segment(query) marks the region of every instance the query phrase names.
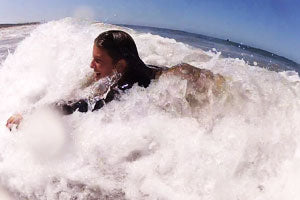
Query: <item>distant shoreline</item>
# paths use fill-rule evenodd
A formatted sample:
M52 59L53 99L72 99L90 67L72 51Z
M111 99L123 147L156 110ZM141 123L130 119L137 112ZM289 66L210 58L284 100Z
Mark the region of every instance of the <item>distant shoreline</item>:
M263 55L271 58L275 58L284 60L289 63L297 67L300 67L300 64L290 59L283 56L278 55L269 51L253 47L243 44L231 41L228 39L226 40L209 36L203 35L198 33L194 33L180 30L163 28L147 26L136 25L122 24L113 24L112 22L112 26L113 25L121 26L135 29L134 28L142 27L149 28L164 30L168 30L173 31L179 33L184 33L203 38L208 39L212 39L216 42L234 46L246 49L251 52L259 52ZM26 23L6 24L0 24L0 29L2 28L6 28L19 26L30 25L37 25L43 23L41 22L28 22ZM98 22L93 22L96 23L100 23Z
M30 22L26 23L22 23L10 24L0 24L0 29L3 28L14 27L18 26L31 25L37 25L41 23L39 22Z

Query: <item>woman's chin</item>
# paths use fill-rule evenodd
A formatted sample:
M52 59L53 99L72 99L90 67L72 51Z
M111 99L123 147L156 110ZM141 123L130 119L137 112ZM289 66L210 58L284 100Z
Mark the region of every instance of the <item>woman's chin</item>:
M94 77L96 81L104 77L100 74L102 73L96 73L95 72Z

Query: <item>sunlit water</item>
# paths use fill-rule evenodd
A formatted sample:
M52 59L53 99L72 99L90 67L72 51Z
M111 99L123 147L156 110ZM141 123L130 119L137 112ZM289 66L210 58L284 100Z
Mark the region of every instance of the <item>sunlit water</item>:
M14 199L125 199L148 200L152 199L217 200L266 200L299 199L300 167L299 137L300 126L299 119L300 115L299 80L298 74L292 71L275 72L262 68L265 66L250 66L243 60L223 57L217 52L205 51L168 38L101 23L93 24L68 18L40 25L23 28L13 28L5 35L1 29L1 42L5 36L12 39L26 37L17 47L0 65L0 179L2 190L7 192ZM216 99L208 92L202 95L209 97L207 103L197 107L189 105L185 97L188 86L187 81L171 76L165 76L158 80L152 82L149 88L134 87L123 95L120 101L112 102L96 112L81 113L77 112L69 116L58 116L55 112L45 109L45 105L66 98L84 79L91 72L90 65L93 39L100 33L110 29L121 29L131 34L137 44L141 58L148 64L170 66L183 62L223 75L226 81L222 95ZM5 126L7 118L12 114L19 111L32 110L25 118L18 130L9 131ZM17 43L12 42L8 48L12 48Z

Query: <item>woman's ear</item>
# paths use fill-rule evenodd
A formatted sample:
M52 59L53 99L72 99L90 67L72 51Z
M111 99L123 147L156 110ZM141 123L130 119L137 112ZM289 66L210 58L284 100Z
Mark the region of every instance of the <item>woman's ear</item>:
M123 74L127 66L127 64L125 60L124 59L120 59L122 60L119 60L116 66L116 68L118 72Z

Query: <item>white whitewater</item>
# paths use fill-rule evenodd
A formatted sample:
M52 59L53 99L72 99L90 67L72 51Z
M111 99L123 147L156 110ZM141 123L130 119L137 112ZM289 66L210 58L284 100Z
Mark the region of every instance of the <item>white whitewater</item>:
M300 198L300 153L299 149L300 117L299 76L293 72L272 72L256 66L249 66L243 60L222 58L219 53L205 52L174 40L101 23L93 24L68 18L37 26L18 46L13 54L9 54L0 66L0 181L2 189L16 199L95 199L99 199L166 200L234 200L295 200ZM148 64L171 66L183 62L221 74L226 78L226 89L221 99L211 98L207 105L197 109L191 108L185 99L186 81L171 77L164 77L154 82L146 89L135 86L124 95L121 100L112 102L97 112L79 113L61 117L48 110L42 109L44 105L66 98L80 83L91 70L89 64L91 60L93 40L100 33L110 29L121 29L131 34L136 42L141 58ZM15 112L26 110L35 107L35 112L27 115L18 130L9 131L5 126L7 118Z

